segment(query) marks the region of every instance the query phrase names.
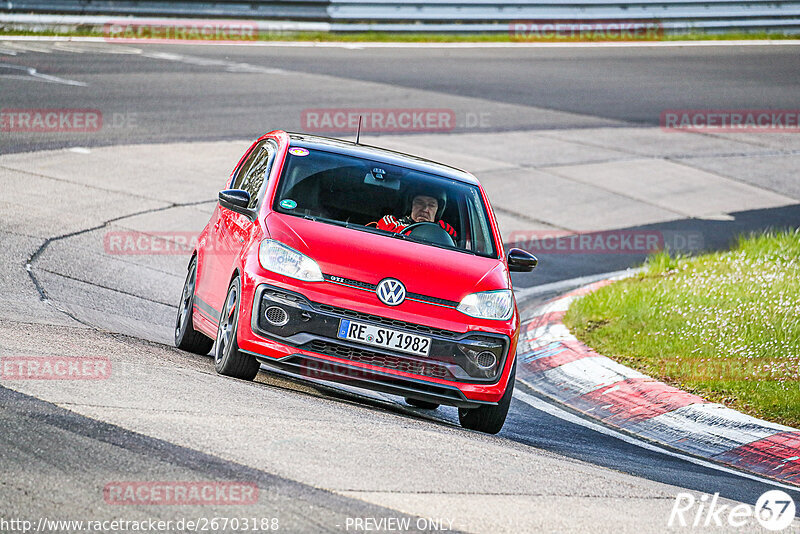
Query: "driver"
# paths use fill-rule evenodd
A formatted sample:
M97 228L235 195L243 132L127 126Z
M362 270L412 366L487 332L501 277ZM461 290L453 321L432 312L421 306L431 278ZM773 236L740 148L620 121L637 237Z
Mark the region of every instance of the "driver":
M437 192L433 191L420 191L411 196L410 214L399 219L391 215L386 215L376 223L378 229L399 233L412 224L422 222L437 223L438 218L438 225L450 234L454 241L457 241L457 234L454 228L446 222L440 219L446 204L446 195L444 191Z

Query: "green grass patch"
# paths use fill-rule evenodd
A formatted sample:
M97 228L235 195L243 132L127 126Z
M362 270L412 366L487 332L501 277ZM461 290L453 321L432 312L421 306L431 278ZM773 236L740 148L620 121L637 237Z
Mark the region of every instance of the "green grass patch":
M414 42L439 43L462 42L472 43L477 42L576 42L576 40L564 39L544 39L530 40L512 36L508 32L490 33L437 33L349 32L345 33L321 32L265 32L258 35L255 40L262 41L348 42ZM708 33L696 32L667 34L656 40L671 41L700 40L751 40L800 39L800 34L765 32L742 32ZM102 26L87 26L67 31L57 31L46 29L36 31L16 30L0 28L0 37L5 36L35 35L42 36L104 37ZM589 38L581 41L602 41ZM213 44L215 40L209 39L208 43Z
M565 323L579 339L602 354L655 378L757 417L800 428L800 229L741 237L732 251L690 258L673 256L663 251L649 258L643 273L602 288L573 302L565 317Z

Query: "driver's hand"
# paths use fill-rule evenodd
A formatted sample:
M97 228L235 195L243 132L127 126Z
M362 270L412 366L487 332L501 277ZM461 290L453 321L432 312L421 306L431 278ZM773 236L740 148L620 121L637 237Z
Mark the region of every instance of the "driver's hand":
M442 220L441 219L438 223L440 227L442 227L453 239L455 242L457 239L457 233L453 227L449 224Z

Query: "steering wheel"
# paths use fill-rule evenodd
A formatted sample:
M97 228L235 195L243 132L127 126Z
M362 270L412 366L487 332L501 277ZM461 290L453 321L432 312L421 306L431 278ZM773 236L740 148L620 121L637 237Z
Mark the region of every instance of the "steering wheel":
M436 244L451 246L455 246L455 242L450 234L438 224L432 222L424 221L411 224L401 231L402 234L411 236L421 240Z

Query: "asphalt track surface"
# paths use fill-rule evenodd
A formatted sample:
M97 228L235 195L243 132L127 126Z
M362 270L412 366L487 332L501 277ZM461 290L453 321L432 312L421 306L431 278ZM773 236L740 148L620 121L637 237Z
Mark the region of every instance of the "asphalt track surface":
M301 110L311 108L446 107L475 114L492 112L488 125L468 126L465 116L456 131L496 131L626 125L658 126L661 112L668 109L794 109L800 80L800 57L795 46L740 47L451 49L317 48L146 45L144 55L132 52L142 46L121 44L112 48L100 43L64 43L54 46L26 41L3 45L0 55L4 108L28 108L43 104L54 107L79 104L102 111L107 120L115 113L122 114L116 128L108 124L101 135L27 135L20 133L2 142L0 153L83 144L93 145L186 140L250 139L274 127L299 130ZM65 86L57 82L11 82L12 75L32 78L14 67L34 67L44 74L90 82L87 88ZM317 75L311 83L285 76L283 72ZM523 107L528 112L504 112L502 105ZM409 90L427 92L423 101ZM134 124L125 124L125 114L133 114ZM264 76L225 76L250 72ZM375 84L352 84L348 80Z
M136 45L146 53L131 53L132 45L4 43L0 47L0 83L3 108L93 108L120 121L103 129L102 134L2 134L0 152L6 154L56 148L206 140L251 139L272 128L301 129L300 114L304 108L449 107L460 117L490 112L491 123L474 128L464 124L454 131L501 135L505 131L654 126L663 109L788 109L796 105L800 78L800 55L795 47L741 47L654 49L369 49ZM322 490L325 484L306 484L205 451L134 432L0 386L3 452L2 516L6 517L71 511L63 495L83 505L93 487L119 474L119 465L130 475L149 473L162 480L242 477L270 489L268 507L282 511L288 531L334 530L346 517L402 515L363 499ZM474 445L504 443L519 450L575 460L660 484L752 504L771 485L642 448L580 426L515 400L503 431L496 439L465 432ZM431 415L379 397L314 385L284 377L262 378L263 394L284 393L313 413L322 405L341 404L333 410L356 410L367 420L416 428L430 426L440 439L457 431L455 411L441 409ZM740 230L800 224L797 205L750 211L732 222L696 219L671 221L672 228L705 226L706 248L724 248ZM555 258L545 276L519 277L520 288L632 266L641 257ZM174 352L161 366L181 361L205 374L214 373L210 361ZM58 336L76 345L95 336L73 332L53 330L44 345L58 346ZM3 354L20 346L24 335L7 323ZM766 184L771 191L792 192L798 177L784 176L779 184ZM26 239L3 243L9 249L36 250ZM666 519L641 516L650 527L665 524ZM19 66L59 78L42 80ZM262 392L257 386L242 394L257 399ZM615 525L606 518L598 530L613 531ZM159 509L157 516L174 518L174 510ZM136 346L136 338L123 336L117 341ZM518 383L518 389L533 396L537 393ZM590 517L583 529L597 531ZM230 386L230 381L219 380L221 391ZM10 485L13 476L26 480ZM800 492L791 494L800 503Z

